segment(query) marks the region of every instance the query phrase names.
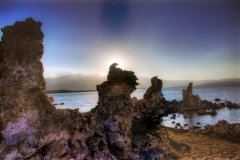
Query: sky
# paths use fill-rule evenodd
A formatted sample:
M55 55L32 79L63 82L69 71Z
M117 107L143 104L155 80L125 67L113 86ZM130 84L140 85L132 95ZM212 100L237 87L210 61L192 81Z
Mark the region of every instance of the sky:
M13 25L15 21L22 21L31 16L34 20L43 22L42 29L44 36L44 54L42 60L44 68L44 78L55 77L70 74L81 74L85 75L98 74L102 76L106 76L110 63L117 62L122 69L134 71L138 77L144 76L149 77L157 76L162 79L171 80L197 80L235 78L240 78L240 3L236 0L196 0L192 1L188 0L110 0L53 0L49 1L45 0L0 0L0 28L9 25Z

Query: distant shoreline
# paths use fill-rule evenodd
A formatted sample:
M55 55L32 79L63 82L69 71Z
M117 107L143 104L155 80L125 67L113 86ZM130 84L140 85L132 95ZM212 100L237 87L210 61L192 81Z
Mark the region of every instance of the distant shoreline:
M79 91L65 90L50 90L45 92L48 94L59 93L66 93L79 92L89 92L98 91L96 90L83 90Z
M195 85L195 87L206 87L221 86L239 86L240 84L239 82L235 82L237 83L208 83ZM80 90L76 91L70 90L47 90L46 92L47 94L62 93L66 93L81 92L93 92L98 90ZM163 88L182 88L187 86L183 86L169 87L164 87L163 85ZM138 89L148 89L146 88L135 88Z
M89 92L98 91L96 90L81 90L77 91L67 90L50 90L46 91L47 94L60 93L66 93L79 92ZM145 88L136 88L139 89L147 89Z

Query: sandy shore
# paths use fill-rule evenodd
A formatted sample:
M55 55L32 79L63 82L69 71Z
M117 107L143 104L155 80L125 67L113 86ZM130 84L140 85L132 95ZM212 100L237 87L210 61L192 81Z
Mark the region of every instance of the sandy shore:
M239 139L235 139L227 140L212 134L205 134L200 131L189 130L184 132L179 132L181 131L174 129L165 127L161 128L168 131L170 147L170 152L169 156L170 156L168 159L194 160L240 160L240 143Z

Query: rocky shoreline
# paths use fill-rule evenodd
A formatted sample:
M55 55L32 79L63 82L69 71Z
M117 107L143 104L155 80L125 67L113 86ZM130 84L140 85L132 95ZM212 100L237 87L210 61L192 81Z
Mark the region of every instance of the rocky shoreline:
M233 138L226 139L228 138L221 136L220 136L216 134L202 133L202 130L198 129L190 129L186 130L170 128L162 126L161 125L161 130L168 132L169 142L170 145L169 154L172 157L168 159L195 160L205 160L209 159L224 160L238 160L240 157L240 143L239 139Z
M34 21L32 18L28 18L22 22L15 22L13 26L7 26L1 29L3 33L2 40L0 44L0 80L1 84L0 91L0 159L26 159L31 160L42 159L46 160L55 159L74 159L79 160L84 159L88 160L99 159L105 160L118 159L144 160L147 159L157 160L170 159L176 159L175 155L171 153L171 146L168 131L159 126L160 118L164 115L176 112L182 112L188 110L198 110L212 109L212 114L216 108L222 107L207 101L203 101L196 95L192 95L192 83L189 84L187 90L183 90L183 100L179 102L175 101L167 102L162 93L162 89L163 85L162 80L157 77L151 78L151 85L143 96L143 99L131 98L130 95L136 89L137 81L137 76L131 71L127 71L116 67L116 63L112 64L109 69L107 80L101 84L96 86L99 95L97 106L89 112L82 113L77 109L58 109L53 105L54 99L46 95L46 86L43 74L43 66L41 60L43 53L43 40L44 36L41 30L42 23ZM202 132L210 133L233 137L238 139L240 134L240 124L230 124L224 121L221 121L214 126L207 126ZM227 107L232 107L239 108L240 105L227 102Z

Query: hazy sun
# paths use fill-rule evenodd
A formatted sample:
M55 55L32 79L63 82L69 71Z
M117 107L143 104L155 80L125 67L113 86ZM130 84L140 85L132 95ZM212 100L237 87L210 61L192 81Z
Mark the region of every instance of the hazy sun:
M102 76L106 76L106 73L102 72L98 75Z
M116 67L123 69L124 65L123 61L119 59L113 59L109 61L108 66L108 68L111 64L116 63L119 65Z
M109 59L106 64L108 65L106 66L108 70L110 66L110 65L114 63L115 63L119 64L117 66L117 68L119 68L123 69L124 65L123 60L119 58L111 58L113 59ZM106 72L100 72L99 75L102 76L106 76L108 71Z

